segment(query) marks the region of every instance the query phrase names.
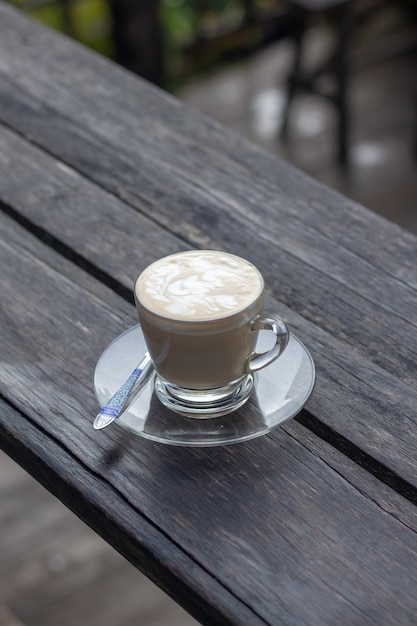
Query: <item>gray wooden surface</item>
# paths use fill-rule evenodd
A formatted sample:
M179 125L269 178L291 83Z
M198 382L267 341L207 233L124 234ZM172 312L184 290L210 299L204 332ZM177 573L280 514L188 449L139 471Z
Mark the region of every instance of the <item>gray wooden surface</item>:
M0 456L0 626L77 626L81 624L92 626L192 626L198 623L107 544L7 456L1 451Z
M3 449L121 553L204 624L412 624L417 608L416 514L415 379L417 307L416 238L312 180L104 60L27 21L10 8L0 4L0 167L2 298L1 440ZM131 293L134 278L154 257L195 246L222 248L247 257L259 266L268 284L268 307L280 311L295 333L309 346L317 365L317 385L306 409L292 422L268 436L239 446L200 450L159 446L113 429L97 435L90 426L96 410L90 382L97 357L113 338L137 321Z

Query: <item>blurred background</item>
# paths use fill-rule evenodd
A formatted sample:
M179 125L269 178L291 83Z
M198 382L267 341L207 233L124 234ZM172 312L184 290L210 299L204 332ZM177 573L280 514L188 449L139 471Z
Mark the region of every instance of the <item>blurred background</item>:
M407 229L417 233L416 195L417 129L417 0L27 0L8 0L34 18L61 31L114 60L303 170L314 177Z
M417 0L76 0L8 0L32 18L62 32L138 74L326 184L417 235ZM197 623L11 461L0 452L0 626L187 626Z

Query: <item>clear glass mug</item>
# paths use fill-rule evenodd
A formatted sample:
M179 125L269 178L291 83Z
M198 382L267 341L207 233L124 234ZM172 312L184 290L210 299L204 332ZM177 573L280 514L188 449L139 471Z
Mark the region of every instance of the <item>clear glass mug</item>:
M219 251L204 250L179 253L160 259L146 268L136 280L134 292L136 305L144 337L156 371L155 392L161 402L175 412L189 417L208 418L226 414L242 406L249 398L254 382L253 374L276 360L286 348L290 334L285 323L276 315L263 316L264 292L264 280L259 270L245 259ZM268 330L274 337L274 343L270 350L261 354L255 353L259 330Z

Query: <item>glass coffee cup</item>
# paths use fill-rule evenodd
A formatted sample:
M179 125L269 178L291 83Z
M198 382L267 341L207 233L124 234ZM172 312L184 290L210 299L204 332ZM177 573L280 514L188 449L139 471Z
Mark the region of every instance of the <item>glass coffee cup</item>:
M136 281L134 291L136 305L144 337L156 371L155 392L160 401L171 410L188 417L209 418L226 414L237 409L248 400L254 384L254 372L267 366L280 356L287 346L289 338L288 328L277 315L262 315L265 288L263 277L257 268L247 260L231 254L213 250L197 250L174 254L155 261L142 272ZM258 354L255 350L259 330L269 330L274 338L274 345L267 352Z

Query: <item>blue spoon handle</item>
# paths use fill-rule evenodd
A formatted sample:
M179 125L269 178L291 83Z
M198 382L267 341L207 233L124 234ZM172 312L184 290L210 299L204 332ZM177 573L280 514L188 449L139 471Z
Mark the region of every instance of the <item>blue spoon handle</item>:
M94 429L101 429L109 425L120 415L131 395L132 391L135 387L138 381L150 367L152 363L149 353L146 353L144 357L137 367L133 371L128 378L110 399L100 410L95 419L93 425Z

